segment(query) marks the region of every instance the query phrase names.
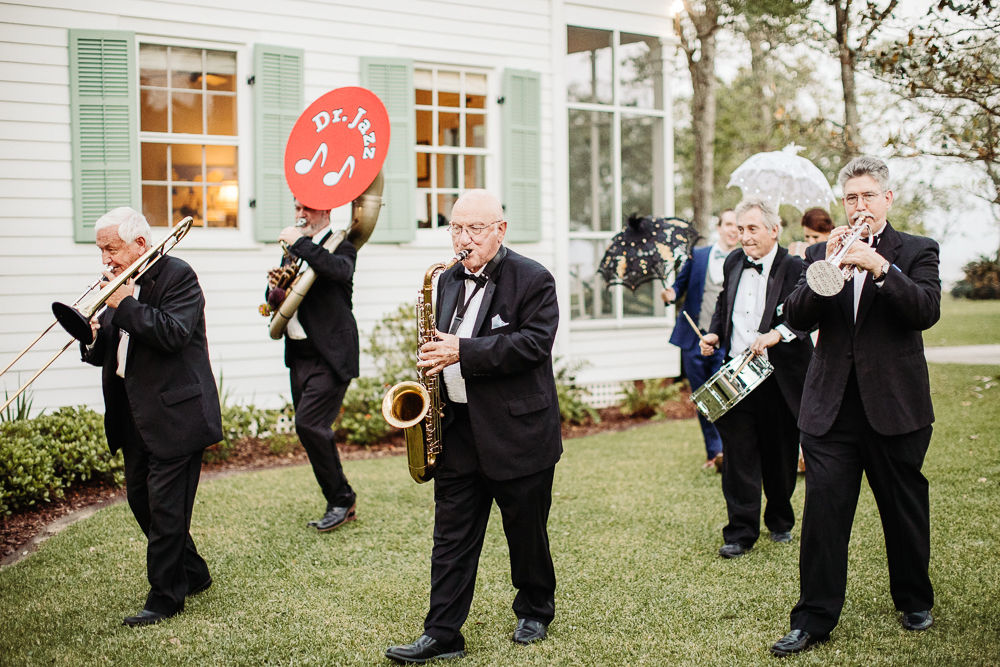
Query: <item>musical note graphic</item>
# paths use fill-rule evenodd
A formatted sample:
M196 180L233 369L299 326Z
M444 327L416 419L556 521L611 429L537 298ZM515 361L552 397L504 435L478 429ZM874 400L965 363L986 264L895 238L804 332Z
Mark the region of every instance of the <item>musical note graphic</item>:
M323 180L324 185L329 186L334 186L339 182L348 166L350 167L348 178L353 176L355 165L355 159L353 155L349 155L345 161L342 167L339 171L331 171L324 175Z
M322 154L321 167L325 166L325 161L327 157L328 148L326 143L321 143L311 160L303 158L296 162L294 169L297 174L303 175L309 173L314 165L318 157Z

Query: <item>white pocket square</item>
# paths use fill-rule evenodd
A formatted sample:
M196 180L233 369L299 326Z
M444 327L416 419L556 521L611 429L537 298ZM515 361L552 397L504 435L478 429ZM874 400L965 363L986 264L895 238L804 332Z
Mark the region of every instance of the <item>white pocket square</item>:
M509 325L508 323L502 320L502 319L499 315L495 315L491 321L491 328L494 329Z

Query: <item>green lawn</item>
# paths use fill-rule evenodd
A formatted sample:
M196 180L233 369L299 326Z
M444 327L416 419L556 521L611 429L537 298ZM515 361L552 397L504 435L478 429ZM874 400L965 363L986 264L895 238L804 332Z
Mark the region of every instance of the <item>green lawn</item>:
M941 317L938 323L922 335L926 346L945 346L991 344L1000 344L1000 300L976 301L965 299L955 299L946 294L942 294Z
M360 497L358 522L324 536L303 527L323 504L308 467L243 474L202 484L192 532L214 572L215 587L189 601L186 613L157 626L135 630L120 627L122 617L140 610L145 596L144 541L123 503L106 509L47 541L36 555L0 573L0 665L381 665L385 646L419 637L427 604L433 506L431 485L417 486L408 479L403 458L349 462L344 466ZM725 513L718 475L699 469L703 451L696 422L691 419L569 441L557 474L550 531L559 584L556 616L548 641L526 648L509 641L514 623L506 550L497 514L489 529L473 610L465 628L469 655L462 665L777 665L765 649L787 630L789 610L797 598L797 545L762 543L754 553L733 562L716 557ZM902 631L889 596L882 531L870 492L863 491L852 540L848 602L832 641L782 665L995 665L1000 663L1000 434L1000 386L989 386L981 377L1000 375L1000 367L938 366L931 368L938 422L924 470L931 482L933 546L931 572L937 593L936 625L925 634ZM802 484L794 496L797 512L802 511Z

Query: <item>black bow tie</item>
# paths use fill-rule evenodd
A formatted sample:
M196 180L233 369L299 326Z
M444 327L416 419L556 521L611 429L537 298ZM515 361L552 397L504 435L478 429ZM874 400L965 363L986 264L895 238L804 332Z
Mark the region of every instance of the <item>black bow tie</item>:
M462 270L453 273L454 280L459 281L471 280L477 283L480 287L484 287L490 278L484 273L477 276Z
M757 273L762 275L762 264L758 263L754 261L748 256L744 254L743 263L743 268L744 270L748 269L757 271Z

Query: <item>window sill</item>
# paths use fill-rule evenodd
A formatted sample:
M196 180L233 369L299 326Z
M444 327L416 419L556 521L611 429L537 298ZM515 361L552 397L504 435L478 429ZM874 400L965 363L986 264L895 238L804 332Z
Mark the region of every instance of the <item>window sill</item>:
M661 329L673 327L675 321L671 318L666 316L654 317L656 316L645 317L627 318L619 320L610 318L599 320L570 320L570 331L609 330Z
M447 227L438 227L434 228L417 228L415 237L413 241L406 243L400 244L400 248L453 248L452 239Z
M271 244L260 243L254 240L252 235L238 228L197 228L192 228L179 244L182 250L231 250L235 251L250 250L256 250L269 245L277 247L277 243ZM161 227L153 227L153 244L157 243L166 237L169 233L171 228Z

